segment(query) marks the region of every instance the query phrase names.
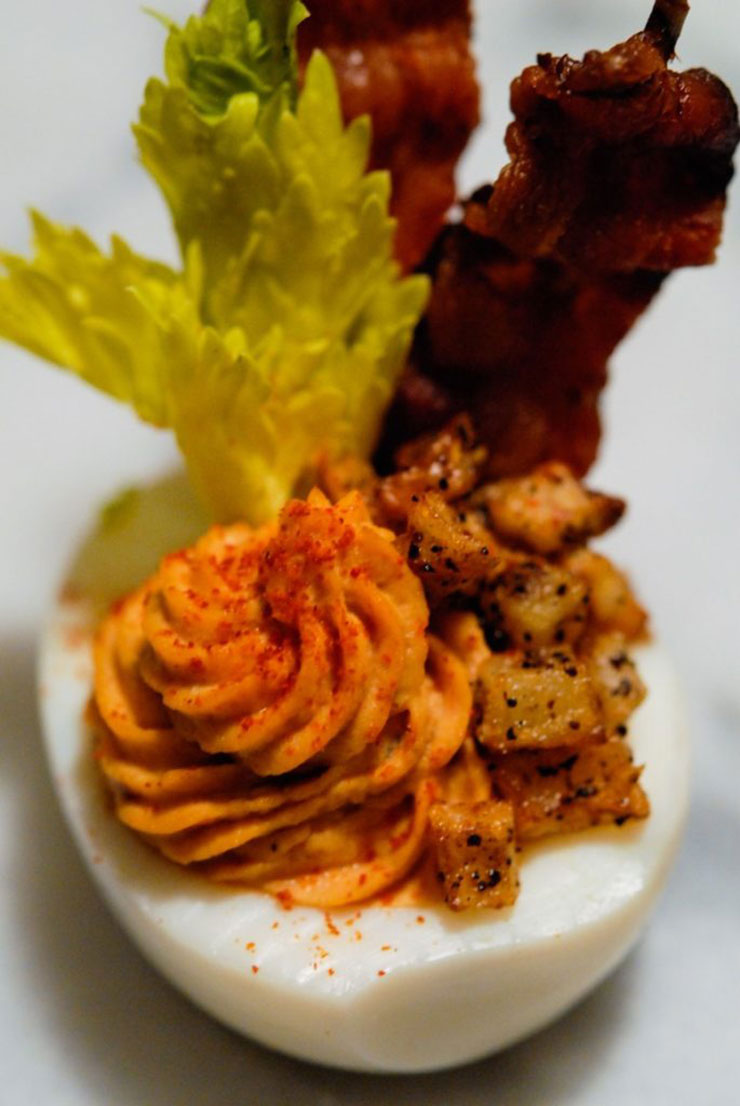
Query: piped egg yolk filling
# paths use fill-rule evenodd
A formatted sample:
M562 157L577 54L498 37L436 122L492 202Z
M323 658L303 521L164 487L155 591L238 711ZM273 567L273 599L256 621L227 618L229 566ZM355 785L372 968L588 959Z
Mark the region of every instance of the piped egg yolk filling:
M360 494L351 493L333 506L317 491L305 502L289 502L276 522L255 531L241 524L211 529L193 548L168 556L153 579L114 608L96 635L94 709L98 762L112 793L117 816L173 861L196 868L213 878L266 889L288 900L327 906L349 903L385 892L415 866L426 844L429 807L441 794L441 775L465 739L471 706L471 690L463 662L437 637L427 634L428 608L421 585L395 546L393 534L372 523Z
M218 880L267 891L286 901L331 908L381 896L389 903L443 898L452 909L511 906L519 891L518 854L527 841L646 816L650 808L625 738L627 720L645 692L624 646L643 618L624 581L605 559L580 547L557 560L508 548L490 531L477 596L442 601L422 581L425 562L399 535L372 520L367 498L352 490L333 504L318 490L305 500L289 502L275 521L255 531L243 524L212 528L194 547L167 556L151 581L115 606L96 635L93 712L97 757L119 819L171 860ZM453 564L439 535L428 547L441 568Z

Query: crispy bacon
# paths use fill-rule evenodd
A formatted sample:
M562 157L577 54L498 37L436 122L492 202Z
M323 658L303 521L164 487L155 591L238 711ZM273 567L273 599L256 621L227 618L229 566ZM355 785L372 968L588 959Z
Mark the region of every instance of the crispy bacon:
M501 173L483 214L478 206L469 212L472 229L495 238L521 257L554 259L571 269L597 274L630 273L643 268L664 273L682 266L712 262L721 233L726 188L732 176L732 156L739 137L737 109L730 92L720 80L701 68L680 73L667 68L680 27L675 9L688 7L658 1L646 30L605 52L589 51L581 61L544 54L513 83L510 95L514 121L508 128L506 141L511 160Z
M736 105L723 83L702 69L679 74L667 67L688 6L680 0L658 0L645 31L607 52L590 51L582 61L542 54L511 86L515 118L506 135L511 159L494 186L480 190L465 206L462 223L444 228L425 264L435 283L428 311L418 333L411 364L388 421L379 459L388 459L397 441L440 425L462 408L474 411L480 436L489 448L489 476L522 473L543 460L558 458L583 475L596 455L600 433L598 399L607 377L608 358L674 267L712 262L720 236L726 188L732 174L732 157L739 135Z
M409 270L425 256L455 196L454 171L458 159L478 119L478 90L469 40L471 23L469 0L431 0L422 4L415 0L309 0L311 16L299 29L299 53L303 65L314 47L325 50L337 73L345 117L350 118L369 112L373 122L372 166L390 169L393 180L392 210L399 221L395 250L403 266Z
M489 450L487 474L493 477L524 472L544 460L555 458L565 461L581 476L594 461L600 436L598 397L606 381L608 358L660 287L665 274L644 271L587 278L554 261L519 258L495 240L478 235L462 224L444 228L427 263L434 284L427 312L417 333L412 359L388 417L378 462L385 466L397 443L445 423L457 410L474 410L480 435ZM467 210L482 203L479 196L467 204Z

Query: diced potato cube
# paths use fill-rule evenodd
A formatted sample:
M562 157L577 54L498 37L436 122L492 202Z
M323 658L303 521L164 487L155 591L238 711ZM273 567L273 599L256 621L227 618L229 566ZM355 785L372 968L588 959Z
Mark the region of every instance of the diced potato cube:
M646 817L649 812L649 802L638 781L641 769L633 764L629 747L618 737L605 742L595 743L576 749L552 749L537 753L526 752L494 756L488 766L495 795L512 804L515 814L517 838L522 842L553 834L582 830L594 824L615 823L620 825L629 819Z
M508 541L541 554L551 554L581 545L590 537L604 532L620 518L624 510L624 501L586 489L573 475L567 466L558 462L548 462L537 467L525 476L501 480L482 488L475 498L485 504L494 531Z
M497 751L575 745L603 732L603 717L588 669L565 647L537 657L522 652L493 655L479 668L474 693L473 725L476 739L489 749Z
M398 471L386 481L394 480L416 483L415 491L439 490L447 501L454 501L470 492L478 483L480 471L487 459L487 450L478 444L472 421L467 414L459 414L440 430L408 441L396 452L395 461Z
M432 607L452 594L474 594L478 589L482 578L497 566L498 560L493 534L475 524L475 511L465 516L465 522L435 491L417 495L409 507L406 533L399 543L406 553L410 567L422 580L427 598Z
M477 803L433 804L430 811L431 841L438 879L448 906L457 911L480 907L499 908L511 905L516 899L519 887L512 806L506 802L487 801Z
M374 520L395 530L406 521L411 505L430 492L434 492L444 501L453 502L468 494L478 483L480 471L486 461L487 450L477 444L471 420L466 414L455 416L445 427L431 434L406 442L395 455L395 471L390 475L373 481L367 496Z
M516 647L528 650L538 650L564 644L572 645L579 639L587 622L589 611L586 585L583 580L562 569L544 562L524 560L485 582L480 599L484 621L495 630L500 630Z
M646 613L633 596L628 579L608 559L587 549L581 549L571 554L563 563L567 570L582 579L589 587L591 618L598 627L622 632L628 639L636 637L644 631L647 621Z
M595 636L592 642L588 642L587 662L602 709L607 733L621 735L626 734L626 725L631 715L645 696L645 687L638 674L634 663L626 651L624 635L617 633L606 633Z

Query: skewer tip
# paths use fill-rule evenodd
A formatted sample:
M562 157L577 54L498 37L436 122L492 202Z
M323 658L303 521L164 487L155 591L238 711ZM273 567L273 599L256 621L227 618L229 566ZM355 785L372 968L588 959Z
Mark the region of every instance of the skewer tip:
M667 62L674 54L676 45L689 10L688 0L656 0L645 28L646 32L655 38L656 44Z

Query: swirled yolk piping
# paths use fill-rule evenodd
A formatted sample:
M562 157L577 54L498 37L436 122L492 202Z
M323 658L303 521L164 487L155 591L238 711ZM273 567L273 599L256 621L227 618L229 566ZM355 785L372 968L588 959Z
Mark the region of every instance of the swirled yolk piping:
M406 874L424 847L427 810L438 789L434 777L462 744L471 705L465 668L448 648L426 633L428 610L422 587L395 546L392 533L372 524L362 497L353 492L334 506L316 491L305 501L291 501L275 522L255 532L242 524L211 529L193 548L166 557L151 582L115 607L96 638L94 710L99 764L112 791L118 817L174 861L197 866L213 877L261 886L302 901L335 905L379 892Z

